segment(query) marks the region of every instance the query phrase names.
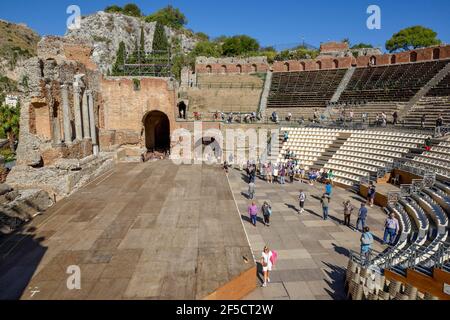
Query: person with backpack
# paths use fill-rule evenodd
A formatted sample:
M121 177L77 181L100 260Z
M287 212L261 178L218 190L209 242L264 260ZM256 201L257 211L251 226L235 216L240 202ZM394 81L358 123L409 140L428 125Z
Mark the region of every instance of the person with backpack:
M325 194L324 194L321 199L321 203L323 211L323 217L325 221L328 220L329 212L329 208L330 198Z
M268 202L266 201L265 201L262 207L262 213L264 218L264 222L265 226L269 227L270 225L270 218L272 214L272 209Z
M361 244L361 259L362 265L364 265L369 262L370 258L370 254L372 250L372 246L374 241L374 239L369 227L364 227L363 233L360 240Z
M299 199L299 204L300 208L299 213L301 214L305 211L304 208L305 203L306 199L306 195L304 191L302 190L300 190Z
M270 273L272 270L274 265L275 265L278 255L276 251L272 251L266 246L263 251L261 259L261 263L263 271L264 277L264 282L262 286L264 288L271 282L270 277Z

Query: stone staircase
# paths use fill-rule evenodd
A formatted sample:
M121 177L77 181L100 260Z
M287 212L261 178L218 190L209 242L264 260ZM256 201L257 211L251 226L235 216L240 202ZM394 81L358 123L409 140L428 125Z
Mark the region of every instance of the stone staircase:
M321 170L333 157L336 153L346 142L351 136L351 133L340 133L339 136L329 148L323 153L321 157L319 157L311 167L313 169Z
M355 67L352 67L348 69L339 86L330 101L330 102L335 103L333 102L338 102L340 97L342 93L346 88L352 77L356 69Z
M261 96L260 103L258 110L258 112L265 116L267 106L268 98L269 96L272 83L273 72L268 71L270 72L267 72L265 81L263 89Z
M444 119L444 123L446 124L450 123L450 97L423 97L402 119L405 127L414 128L419 128L421 125L421 120L423 115L425 115L425 128L432 129L430 128L435 128L435 124L436 120L441 113Z

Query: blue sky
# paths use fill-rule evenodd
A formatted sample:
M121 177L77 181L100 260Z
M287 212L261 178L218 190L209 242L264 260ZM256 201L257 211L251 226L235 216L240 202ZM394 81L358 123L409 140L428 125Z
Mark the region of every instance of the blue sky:
M318 47L321 42L350 38L352 43L367 42L384 48L384 43L394 33L405 27L420 24L434 29L442 41L450 44L450 0L370 0L348 0L344 1L332 0L286 0L282 1L264 0L174 0L170 1L158 0L134 0L146 14L170 4L180 8L189 20L188 28L206 33L213 37L221 35L247 34L258 39L263 46L292 44L304 41ZM0 18L8 21L25 23L43 35L61 35L65 33L67 16L66 9L72 3L80 6L83 15L91 14L113 4L123 5L133 0L21 0L5 1L1 0L0 5ZM372 4L380 6L382 11L382 30L370 30L366 28L367 7Z

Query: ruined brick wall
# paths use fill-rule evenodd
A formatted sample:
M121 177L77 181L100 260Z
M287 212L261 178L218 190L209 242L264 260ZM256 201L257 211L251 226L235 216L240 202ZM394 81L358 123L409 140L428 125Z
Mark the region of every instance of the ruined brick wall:
M326 43L322 43L320 47L320 51L321 53L325 53L338 52L345 51L349 50L349 46L348 43L344 42L330 42Z
M176 98L175 90L170 80L162 78L156 78L142 77L138 78L124 77L109 77L101 80L101 92L104 115L104 126L100 133L100 138L101 148L113 145L138 145L142 148L145 144L144 129L144 120L146 115L152 111L160 111L166 114L169 119L170 123L171 132L177 128L177 124L175 120ZM136 90L134 79L140 82L140 88Z

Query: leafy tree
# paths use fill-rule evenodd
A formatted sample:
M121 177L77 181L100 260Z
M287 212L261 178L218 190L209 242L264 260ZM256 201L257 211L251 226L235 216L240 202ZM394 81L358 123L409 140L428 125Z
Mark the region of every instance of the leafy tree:
M221 57L222 53L222 50L220 45L216 43L207 41L202 41L197 43L192 52L192 55L196 57L200 56L213 57Z
M153 43L153 51L168 51L170 47L168 39L163 24L158 22L155 29Z
M116 54L116 60L114 64L111 72L113 76L119 76L123 74L123 66L125 62L124 60L125 58L125 52L126 50L125 45L123 41L121 41L119 45L119 47Z
M14 143L15 139L19 136L20 110L20 106L15 107L11 107L4 105L0 105L0 138L7 138L9 139L11 147Z
M372 44L360 43L358 44L356 44L351 47L351 49L360 49L369 48L373 48L373 45Z
M201 41L209 41L210 39L208 35L202 32L199 32L195 33L195 35L197 38L198 39Z
M386 42L386 49L390 51L391 53L400 50L406 51L418 48L426 47L440 44L442 42L437 37L437 33L431 29L420 26L414 26L402 30L395 34L394 34L392 38Z
M116 5L111 5L113 6L108 6L104 11L108 13L122 13L123 11L124 10L120 7Z
M260 46L257 40L245 35L241 35L227 38L222 45L222 51L225 56L239 56L243 55L247 53L259 51Z
M145 53L145 34L143 26L141 26L140 44L140 49L141 53Z
M189 22L186 17L178 8L174 8L174 7L170 5L150 15L145 18L145 22L158 22L164 25L174 29L179 30Z
M123 8L123 14L135 17L141 17L142 15L141 9L135 4L133 3L128 3L130 4L126 4Z

